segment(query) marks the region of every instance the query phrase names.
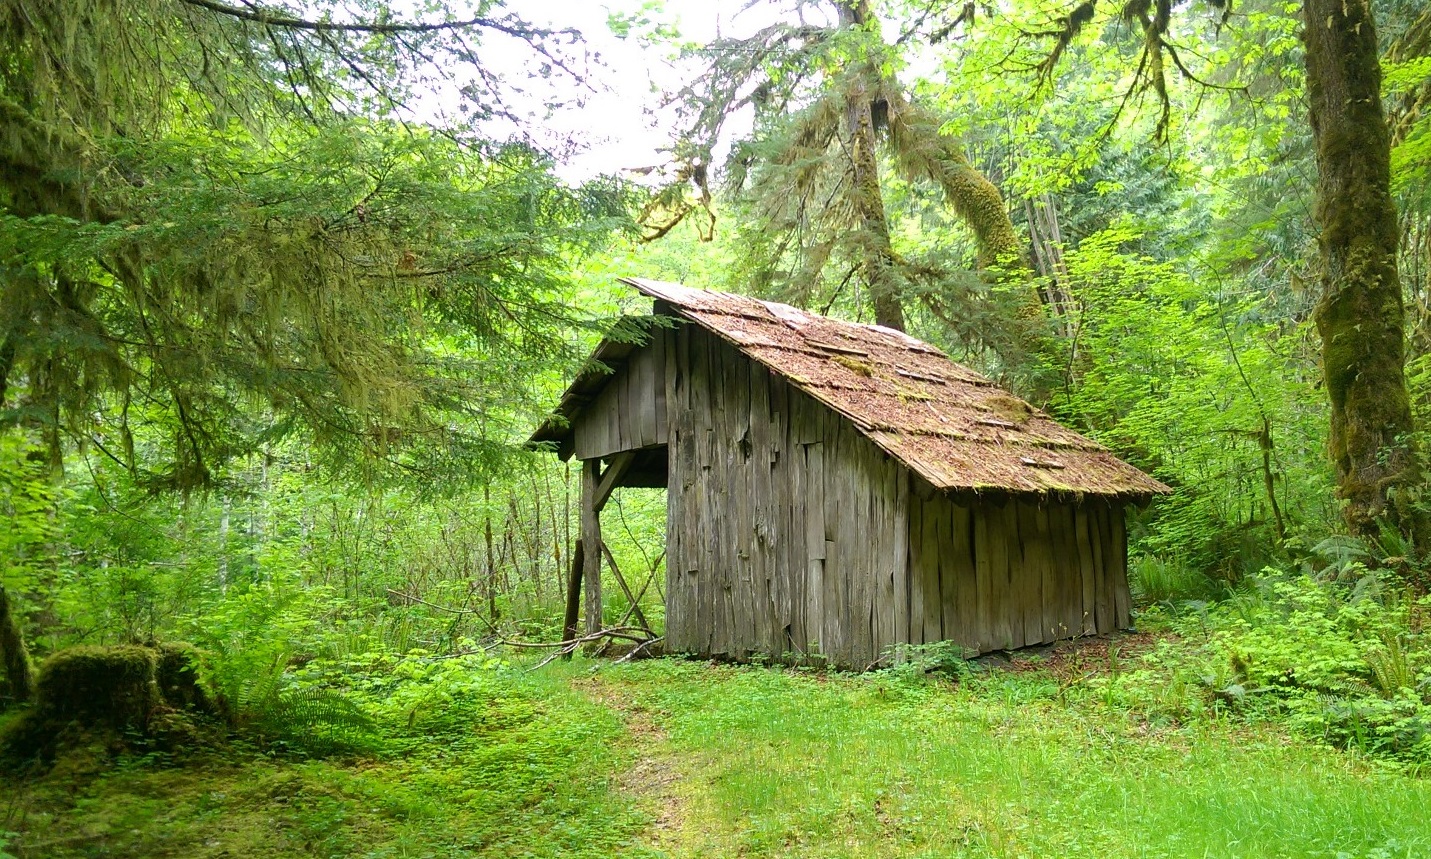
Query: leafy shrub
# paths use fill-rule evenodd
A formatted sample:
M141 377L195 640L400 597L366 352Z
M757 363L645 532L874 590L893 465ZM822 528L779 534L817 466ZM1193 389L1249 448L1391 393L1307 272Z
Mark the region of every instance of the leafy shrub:
M1130 663L1126 671L1090 681L1112 705L1129 708L1148 717L1180 720L1231 714L1250 719L1282 719L1307 736L1415 768L1431 766L1431 642L1426 633L1431 597L1417 597L1400 589L1391 575L1363 570L1356 581L1268 570L1249 582L1250 589L1218 604L1190 603L1179 609L1157 608L1144 614L1144 625L1161 625L1177 635Z

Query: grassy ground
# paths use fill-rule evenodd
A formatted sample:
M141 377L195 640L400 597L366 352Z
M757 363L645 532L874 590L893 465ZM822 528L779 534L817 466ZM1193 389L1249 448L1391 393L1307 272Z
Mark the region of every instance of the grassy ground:
M659 752L680 775L671 788L684 804L683 824L667 843L673 855L868 857L885 856L1098 857L1410 857L1431 856L1431 783L1373 770L1333 751L1231 724L1156 727L1099 710L1090 702L1070 702L1044 674L998 674L954 687L877 678L823 677L776 671L665 664L603 671L605 695L667 731Z
M305 760L263 754L252 748L215 749L183 762L132 760L98 771L84 754L70 756L42 779L0 780L0 857L75 859L82 857L295 859L299 857L405 857L650 856L636 843L650 819L610 786L611 775L629 770L636 756L618 715L570 687L561 676L506 674L485 677L477 701L446 695L451 687L437 687L445 701L425 702L397 715L381 751L347 759Z
M1074 694L1049 671L995 672L952 685L887 674L859 677L654 660L625 666L554 665L535 675L508 674L481 718L433 721L432 739L352 761L296 761L253 754L210 755L178 767L140 761L96 776L60 771L38 781L0 783L0 851L20 857L246 857L650 856L1409 857L1431 856L1431 782L1377 770L1342 753L1315 747L1274 730L1214 721L1187 726L1149 724Z

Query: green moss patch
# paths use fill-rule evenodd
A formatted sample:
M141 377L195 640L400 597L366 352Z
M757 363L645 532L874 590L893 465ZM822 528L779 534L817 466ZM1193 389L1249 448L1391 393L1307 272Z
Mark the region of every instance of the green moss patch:
M165 643L152 645L82 646L57 652L42 665L36 680L35 702L0 732L0 754L13 763L53 763L57 754L67 749L86 750L106 748L116 752L128 748L157 748L171 751L203 743L201 722L215 722L223 710L200 681L200 653L190 645Z

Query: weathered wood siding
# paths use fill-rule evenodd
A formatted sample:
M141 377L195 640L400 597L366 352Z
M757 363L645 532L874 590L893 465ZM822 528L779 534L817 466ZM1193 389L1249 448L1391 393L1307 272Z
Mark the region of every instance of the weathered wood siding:
M667 444L667 410L664 379L666 352L672 331L657 331L647 346L636 350L614 373L593 401L572 424L574 454L580 460L609 456L622 451L643 449Z
M667 550L667 644L672 650L744 658L754 653L820 655L838 665L865 668L899 638L905 600L907 472L843 420L716 337L688 327L675 335L667 389L671 426Z
M956 642L972 653L1049 643L1063 638L1109 632L1130 625L1123 507L1100 500L1041 504L1018 498L987 496L964 503L923 484L910 494L910 642L917 644L947 640Z

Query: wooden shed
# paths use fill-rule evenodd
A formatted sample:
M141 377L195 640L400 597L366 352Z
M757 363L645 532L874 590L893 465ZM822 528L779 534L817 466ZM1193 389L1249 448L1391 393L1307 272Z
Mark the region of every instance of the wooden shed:
M672 652L743 659L755 654L863 669L886 660L899 644L953 641L969 655L1112 631L1130 624L1124 510L1168 488L918 339L890 329L840 321L752 298L639 279L624 279L675 324L654 328L647 344L605 341L533 438L582 461L582 531L588 630L600 620L600 511L614 488L626 485L667 488L666 648Z

